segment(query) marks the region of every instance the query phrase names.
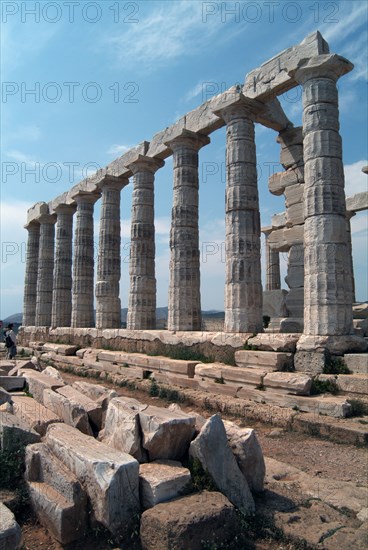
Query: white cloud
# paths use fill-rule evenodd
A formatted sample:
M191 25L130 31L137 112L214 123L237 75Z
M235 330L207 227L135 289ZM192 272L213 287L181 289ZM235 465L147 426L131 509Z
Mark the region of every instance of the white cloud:
M107 150L107 154L109 154L117 156L117 155L120 156L122 155L130 149L132 148L132 146L121 144L123 145L118 144L114 144Z
M360 160L352 164L344 166L345 180L345 192L346 196L351 196L357 193L363 192L368 190L368 178L367 174L363 173L361 169L368 164L368 160Z
M350 35L355 34L358 28L363 24L367 16L367 5L365 1L363 2L347 2L344 4L340 3L337 7L346 7L347 9L343 11L339 10L334 16L331 16L331 21L321 25L321 32L327 41L335 41L337 42L345 39ZM333 24L332 20L337 20Z
M185 97L185 101L189 101L200 95L202 96L202 100L205 101L205 99L203 99L203 94L204 90L207 90L206 86L209 84L212 84L213 81L209 79L204 79L200 81L188 91Z

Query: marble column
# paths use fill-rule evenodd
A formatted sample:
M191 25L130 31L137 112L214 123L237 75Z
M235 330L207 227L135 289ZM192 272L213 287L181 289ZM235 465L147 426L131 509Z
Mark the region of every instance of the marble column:
M281 289L280 264L279 252L271 248L268 241L268 234L270 233L264 231L265 236L266 256L266 281L265 290L268 291L278 290Z
M52 316L51 323L52 327L71 327L72 295L71 291L72 287L72 250L73 228L73 215L77 207L70 205L62 204L54 208L57 216L54 271L53 276Z
M94 249L94 231L93 216L94 204L101 195L81 192L73 197L77 205L77 211L75 217L75 229L74 240L73 263L72 300L72 327L88 328L94 326Z
M109 328L121 328L121 304L119 295L121 270L121 232L120 213L121 189L128 184L128 179L122 179L112 176L108 176L98 185L102 192L102 199L100 219L100 227L98 257L97 278L95 290L96 302L96 328L102 329Z
M23 316L22 321L23 326L35 326L37 291L38 265L39 244L40 236L40 224L37 222L31 222L24 227L28 232L25 273L24 294Z
M198 167L198 149L211 142L207 136L195 133L184 129L181 134L165 144L173 151L173 199L172 218L170 236L170 277L168 307L168 329L178 331L196 331L201 330L200 268L199 236L198 219L199 190Z
M53 285L54 251L55 229L56 215L43 214L37 219L40 223L40 232L38 262L37 293L36 303L35 326L51 326L52 301Z
M132 202L130 259L130 284L129 303L127 321L127 328L139 330L156 328L156 289L155 266L155 237L154 214L154 173L164 165L164 161L145 156L139 155L137 160L129 165L129 169L134 173L134 184Z
M227 171L226 194L226 215L225 219L226 237L225 247L226 265L225 298L225 332L233 332L256 333L263 331L262 307L261 258L261 234L259 204L257 180L254 120L257 113L264 109L263 105L256 101L243 98L234 104L225 107L216 113L226 122L226 167Z
M348 335L352 333L352 309L353 295L351 265L351 251L347 230L341 138L339 132L338 94L336 83L338 78L352 69L352 65L345 59L335 55L322 55L311 59L296 72L295 78L303 87L303 148L305 168L304 215L304 256L305 270L304 293L304 336L331 336Z
M352 245L351 224L351 218L357 214L354 212L347 211L346 214L347 235L350 251L349 260L351 263L351 267L352 289L352 301L354 304L356 300L355 291L355 278L354 274L353 257Z

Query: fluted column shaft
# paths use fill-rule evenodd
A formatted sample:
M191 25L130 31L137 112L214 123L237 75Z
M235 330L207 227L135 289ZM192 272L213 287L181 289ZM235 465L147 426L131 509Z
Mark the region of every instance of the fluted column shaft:
M257 180L255 139L254 124L255 112L262 108L259 103L245 100L240 103L226 107L219 113L226 123L226 163L227 171L226 194L226 215L225 219L226 237L225 249L226 259L225 304L225 332L249 332L255 333L263 331L262 308L263 301L261 277L261 231Z
M303 86L303 127L304 139L303 144L305 168L304 215L305 219L304 234L305 275L304 294L304 336L322 335L347 335L352 333L352 307L353 295L351 265L351 251L347 230L341 138L339 132L338 96L336 84L337 78L352 68L350 63L334 54L313 58L303 67L297 71L296 78Z
M90 194L79 194L73 197L77 205L75 224L73 263L72 302L72 327L77 327L86 328L94 326L94 321L93 300L94 294L93 290L94 276L94 247L93 214L94 204L100 195Z
M73 229L73 215L75 211L75 206L69 205L60 205L55 209L57 216L55 252L55 258L53 278L52 317L51 323L53 327L71 327L72 295L71 291L72 287L72 251Z
M28 232L25 273L24 294L23 316L22 321L23 326L35 326L37 291L38 265L39 246L40 234L40 223L31 223L25 226Z
M167 143L173 152L173 199L172 218L170 236L170 249L171 253L170 266L170 278L168 308L168 330L194 331L201 330L200 268L199 236L198 219L199 188L198 171L198 152L201 147L209 143L209 137L183 130L182 134Z
M122 187L128 183L128 180L121 180L111 177L106 179L99 185L102 191L102 201L101 208L97 274L97 278L95 290L96 300L96 328L104 329L107 328L121 328L121 304L119 294L121 270L121 249L120 213L121 191Z
M281 289L280 264L279 252L271 248L269 244L267 234L265 239L266 245L266 286L265 290L268 291L277 290Z
M54 251L55 224L56 216L52 215L43 215L39 218L40 226L39 253L38 258L37 294L36 303L35 326L51 326L52 299L53 285Z
M163 161L140 155L137 160L129 166L134 175L134 184L132 202L130 261L130 286L127 322L127 328L139 330L156 328L156 289L155 266L155 237L154 214L154 175L157 169L164 165Z

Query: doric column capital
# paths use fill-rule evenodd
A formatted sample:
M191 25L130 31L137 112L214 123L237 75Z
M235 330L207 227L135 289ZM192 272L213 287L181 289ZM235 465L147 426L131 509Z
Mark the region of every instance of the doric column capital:
M55 224L57 219L56 215L54 214L42 214L42 215L38 217L38 220L41 225L44 224Z
M93 204L102 196L98 193L91 193L82 191L78 191L77 193L72 196L72 198L77 204L77 205L85 203L94 205Z
M168 141L164 143L168 147L174 152L178 149L182 147L188 147L194 150L198 150L204 146L210 144L210 139L208 136L185 129L184 128L179 135Z
M139 172L147 172L154 173L165 165L165 163L163 160L152 157L149 157L145 155L138 154L136 160L133 161L127 166L131 171L134 175Z
M225 101L223 106L221 108L214 111L214 114L225 121L227 123L236 118L242 117L250 119L254 121L257 115L265 111L266 107L263 103L254 99L248 98L241 94L234 99L230 99L229 101Z
M59 204L59 205L54 208L56 209L54 209L57 215L57 216L61 214L68 214L72 215L75 213L76 209L76 205L68 204Z
M105 175L98 183L98 188L102 191L107 188L111 189L115 189L119 191L121 191L123 187L127 186L129 183L129 178L125 177L118 177L110 175Z
M353 70L354 65L344 57L334 54L327 54L313 57L306 61L305 64L298 68L294 76L295 79L298 83L303 85L308 80L316 78L328 78L337 81L342 76Z
M35 230L39 231L40 225L40 224L38 221L34 220L24 225L24 230L25 228L28 232L37 231Z

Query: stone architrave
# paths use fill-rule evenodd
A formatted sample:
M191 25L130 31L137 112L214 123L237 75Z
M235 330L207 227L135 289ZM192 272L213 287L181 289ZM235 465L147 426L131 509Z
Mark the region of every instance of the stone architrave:
M128 166L134 174L134 184L132 202L130 259L130 283L129 302L127 320L127 328L133 330L156 329L156 289L155 266L155 237L154 214L154 175L157 170L164 166L164 161L142 155L138 155L137 159Z
M352 331L352 309L353 295L351 265L351 252L347 230L341 138L339 132L338 95L336 82L339 77L351 71L353 67L346 59L336 55L321 55L310 59L298 69L295 76L297 81L303 86L303 149L305 169L304 212L304 258L305 268L304 291L304 329L303 336L311 337L316 335L329 336L350 335Z
M56 215L43 214L39 217L40 229L38 264L37 291L35 322L36 326L51 326L52 301L53 285L54 253L55 227Z
M170 280L168 306L168 329L178 331L201 331L200 269L199 235L198 220L199 185L198 172L198 150L211 142L207 136L183 129L180 135L165 144L173 151L173 168L174 174L172 219L170 237L170 248L171 252L170 267Z
M25 272L24 295L23 315L22 322L23 326L35 326L35 321L36 310L37 290L38 266L39 243L40 237L40 224L36 222L31 222L25 226L28 232L27 248Z
M278 290L281 289L280 265L279 252L271 248L268 241L268 236L272 229L271 227L269 230L263 229L263 233L265 234L266 254L266 286L265 290L268 291Z
M254 123L256 113L262 111L265 107L259 102L241 97L236 101L215 113L226 122L226 160L227 172L226 195L226 242L225 246L226 262L225 305L225 332L250 332L257 333L263 331L260 237L261 231L257 180Z
M96 302L96 328L102 329L111 328L121 328L121 304L119 296L119 288L121 272L121 258L120 213L121 189L129 183L127 178L120 179L113 176L106 176L99 184L102 194L102 199L100 219L100 230L98 256L97 279L95 288Z
M72 318L71 327L88 328L94 326L93 296L94 270L93 212L94 204L99 198L99 194L85 193L82 192L72 197L77 204L77 206L74 241L73 268L72 297Z
M52 327L70 327L71 323L72 299L72 250L73 228L73 218L76 208L72 205L61 204L54 208L57 216L54 269L53 278L52 313L51 323Z

